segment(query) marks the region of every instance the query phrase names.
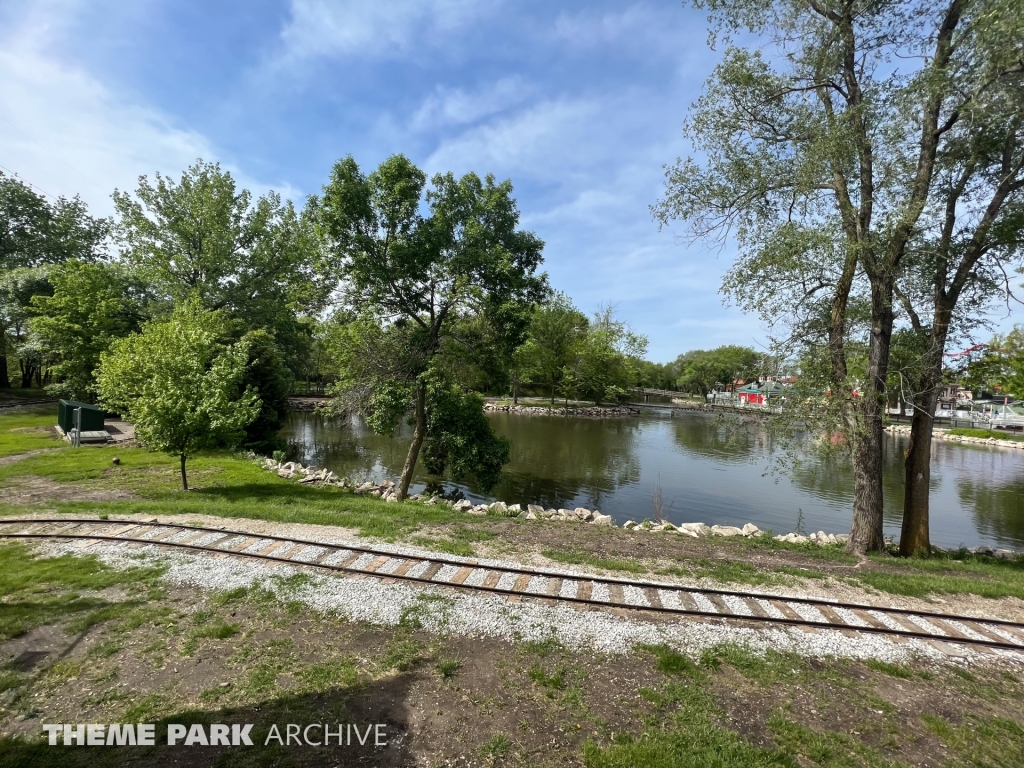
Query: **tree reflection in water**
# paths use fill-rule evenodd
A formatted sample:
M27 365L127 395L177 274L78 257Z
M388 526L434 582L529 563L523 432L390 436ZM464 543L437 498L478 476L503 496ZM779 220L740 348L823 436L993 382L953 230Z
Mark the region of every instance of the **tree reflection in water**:
M427 487L463 494L477 502L498 498L510 503L538 503L550 508L584 506L612 514L620 524L629 518L640 520L652 514L651 495L656 482L662 486L666 503L674 502L670 521L734 524L752 522L762 528L788 532L802 513L807 530L847 531L853 495L853 475L848 459L805 454L785 472L771 471L771 436L756 422L738 423L738 419L711 415L652 412L637 417L600 419L490 413L494 430L512 440L512 456L497 485L486 497L477 487L427 475L421 466L413 488L418 492ZM938 442L934 447L932 483L932 539L941 546L989 544L1024 549L1024 451L1011 451ZM296 448L301 462L329 468L352 478L380 479L397 477L404 462L411 430L403 424L392 437L374 435L358 416L348 421L326 419L307 413L293 413L282 433ZM888 436L886 442L883 468L887 534L898 536L903 502L903 455L907 438Z

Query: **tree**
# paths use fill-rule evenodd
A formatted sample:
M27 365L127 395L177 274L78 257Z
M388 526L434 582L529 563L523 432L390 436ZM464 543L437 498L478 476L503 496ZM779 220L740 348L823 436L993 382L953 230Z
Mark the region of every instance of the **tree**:
M250 351L244 343L225 345L220 342L225 330L223 317L203 309L197 300L189 300L176 308L168 320L148 323L141 332L113 341L109 350L101 354L97 382L101 404L124 415L134 423L138 437L151 448L179 457L182 488L187 491L186 460L201 449L241 438L244 429L259 414L261 402L257 394L249 388L241 389Z
M36 294L31 296L31 333L54 362L50 370L58 381L49 387L51 394L80 400L93 401L96 396L95 370L99 363L100 356L114 340L137 330L142 320L142 309L145 299L144 288L117 266L81 262L74 259L50 269L48 279L54 294Z
M589 325L588 317L573 306L568 296L560 292L553 292L549 299L538 307L531 320L529 335L532 351L533 368L536 372L536 381L543 384L549 391L552 407L554 402L556 390L560 387L567 369L573 361L576 348L585 336Z
M982 356L970 362L967 366L964 377L965 383L977 390L1000 391L1003 395L1012 396L1019 400L1024 399L1024 326L1016 325L1007 335L995 335L987 346Z
M284 425L288 410L287 402L292 393L294 378L274 338L268 331L259 329L245 333L239 343L246 348L248 356L245 374L242 380L242 386L250 388L259 395L261 405L259 413L245 428L244 447L257 453L268 455L287 446L278 433Z
M19 180L0 173L0 279L3 283L0 287L0 388L10 387L7 353L9 349L23 344L22 332L32 294L25 289L49 292L45 278L47 265L59 264L70 259L90 262L102 253L102 244L108 234L108 221L88 216L85 204L77 197L70 200L62 197L51 203ZM31 385L31 376L37 369L35 360L20 360L23 388Z
M564 389L577 397L592 399L599 405L605 400L620 401L626 397L628 391L636 386L642 357L646 354L647 337L635 333L623 322L615 318L611 307L606 307L596 312L586 334L577 342L572 361L564 372Z
M0 320L3 324L3 358L2 365L3 379L9 387L7 350L12 350L16 353L22 388L31 387L33 377L39 374L42 358L37 349L28 347L32 297L48 295L52 290L48 278L49 266L34 267L19 267L0 274Z
M366 336L386 341L396 350L394 359L369 376L355 356L347 356L354 364L346 378L350 387L372 381L377 412L390 418L375 419L378 429L410 410L415 431L396 494L400 500L406 497L424 440L442 438L430 428L440 423L431 413L439 404L430 391L458 386L443 380L443 361L438 358L445 344L453 340L460 317L483 314L513 348L523 341L528 308L544 297L545 278L537 273L543 244L534 234L517 229L519 217L509 181L497 183L491 175L482 180L472 172L457 180L451 173L434 175L427 191L425 174L402 155L389 157L369 176L363 175L351 156L336 163L320 198L311 198L308 206L325 249L337 262L345 303L352 314L363 318L358 327L364 333L347 336L351 342ZM470 450L473 440L449 443L446 451L431 452L454 459L451 449Z
M678 384L691 392L696 391L705 397L718 385L730 385L737 379L749 379L757 375L762 364L763 355L750 348L733 345L725 345L712 350L693 350L680 356L676 363L679 373Z
M219 165L198 160L177 182L158 173L152 182L143 175L133 196L116 191L113 196L118 218L114 231L122 251L122 257L168 301L177 303L195 296L208 310L222 310L241 323L241 332L263 328L273 333L295 374L300 372L299 358L308 344L308 335L296 320L298 312L314 315L323 308L328 286L316 276L326 270L316 262L318 252L311 223L273 191L254 200L249 190L238 190L230 173L221 170Z
M934 206L945 211L941 166L959 126L971 124L972 102L990 85L998 91L1010 87L1021 70L1019 51L1010 44L1013 12L998 0L950 0L940 5L924 0L733 0L702 0L718 30L746 30L765 38L772 53L729 47L696 106L687 128L707 162L681 161L668 170L666 198L654 208L659 220L687 219L697 236L737 237L742 257L774 275L761 292L753 280L734 275L733 289L743 284L753 310L768 305L765 294L784 292L784 307L807 308L817 338L824 338L831 355L831 390L846 414L846 428L853 445L855 500L849 551L858 553L882 549L882 418L895 309L896 282L921 235L923 216ZM868 310L863 332L868 349L862 380L852 382L845 347L855 326L848 313L862 296ZM1008 169L1016 169L1017 123L1010 141ZM806 257L817 254L824 268L818 280ZM919 62L909 70L895 68L894 61ZM860 397L839 395L853 390L859 384Z

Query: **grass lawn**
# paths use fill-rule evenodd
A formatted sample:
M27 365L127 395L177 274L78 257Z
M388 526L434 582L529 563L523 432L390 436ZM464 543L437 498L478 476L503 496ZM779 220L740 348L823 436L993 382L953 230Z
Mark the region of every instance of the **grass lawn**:
M0 457L41 449L62 447L63 442L52 428L56 423L55 407L50 407L45 414L37 411L40 409L21 409L16 413L0 413Z
M1001 666L970 668L931 661L902 665L876 661L818 660L724 643L687 656L665 645L638 645L621 656L569 649L553 639L515 643L423 631L415 609L405 612L397 627L368 626L318 612L294 598L304 578L270 575L265 583L221 592L168 585L152 564L116 571L89 556L36 556L23 544L0 545L0 650L9 658L25 647L37 651L33 660L0 665L0 766L28 768L188 765L211 766L432 765L745 768L752 766L881 768L903 766L1020 766L1024 737L1023 682L1019 667ZM389 747L287 747L265 741L272 725L338 723L386 723ZM72 748L45 746L42 723L155 723L157 746ZM252 723L254 747L166 747L169 724ZM423 609L450 598L434 597Z

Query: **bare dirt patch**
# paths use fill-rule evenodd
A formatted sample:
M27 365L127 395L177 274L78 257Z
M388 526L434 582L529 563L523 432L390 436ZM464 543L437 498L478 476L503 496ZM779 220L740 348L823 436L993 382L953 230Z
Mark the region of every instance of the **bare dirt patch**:
M10 504L32 506L37 506L58 501L106 501L136 499L136 496L127 491L112 489L92 489L84 487L80 484L63 484L36 476L27 476L10 479L4 486L4 501Z

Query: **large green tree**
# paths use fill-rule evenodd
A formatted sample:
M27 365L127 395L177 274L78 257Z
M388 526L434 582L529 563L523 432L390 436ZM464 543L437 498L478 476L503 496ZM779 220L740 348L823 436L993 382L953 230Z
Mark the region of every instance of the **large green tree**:
M249 428L248 442L261 450L269 450L275 442L275 432L284 415L284 400L280 393L286 382L275 361L283 360L294 378L304 373L311 351L310 322L324 307L328 289L311 222L274 191L256 198L248 190L239 189L232 175L217 164L200 160L185 170L178 181L155 173L153 180L142 176L133 195L114 191L117 218L114 230L124 260L169 305L196 298L207 310L220 311L232 321L227 327L228 340L239 340L248 332L265 331L271 338L259 337L259 353L247 369L248 384L261 390L263 413ZM266 346L272 340L276 351Z
M434 418L433 410L462 391L455 382L445 380L441 353L466 315L484 315L492 326L507 329L498 335L517 337L511 349L523 340L528 308L544 297L545 279L538 272L543 244L534 234L518 229L519 216L509 181L497 183L493 177L434 175L428 189L425 174L401 154L388 158L372 174L364 175L351 157L338 161L322 194L308 203L325 248L337 264L342 292L349 311L362 318L356 340L369 336L395 351L373 377L357 369L366 363L349 354L357 374L345 377L350 386L372 392L380 428L411 410L414 432L396 495L406 497L424 440L438 440L437 449L427 449L435 471L441 458L465 470L471 465L461 460L479 439L493 440L489 429L472 427L454 441L431 429L450 429L451 420ZM463 409L444 406L449 412Z
M24 344L23 330L33 295L50 293L50 288L46 280L47 266L62 263L70 259L90 261L102 254L104 242L108 232L108 221L90 217L84 203L78 198L60 198L51 202L18 179L0 173L0 388L10 386L7 352ZM22 387L30 386L32 374L38 371L38 355L33 354L19 360L22 376Z
M646 337L631 330L626 323L616 318L611 307L606 307L595 313L585 332L573 347L571 361L564 370L563 388L566 394L593 400L599 405L605 401L620 401L625 399L629 391L637 386L642 360L646 352L648 342Z
M1002 0L718 0L698 0L730 44L693 111L686 129L704 158L682 160L668 170L667 197L654 210L660 220L686 219L697 236L734 237L750 270L736 269L732 288L748 308L762 310L773 303L799 313L807 307L806 323L796 329L829 348L831 393L846 415L846 429L853 445L855 496L849 551L864 552L883 548L882 421L898 280L925 227L946 221L947 202L962 211L976 188L969 186L956 203L957 173L943 176L943 163L963 151L955 137L977 123L972 112L989 91L1007 94L1021 71L1017 14ZM1009 118L998 127L1005 167L992 164L988 187L977 210L996 215L1018 190L1020 122ZM846 345L860 329L868 350L863 372L850 370ZM848 313L861 298L868 309L865 323L860 327ZM729 38L734 32L754 33L757 46L740 47ZM964 219L993 225L992 215ZM857 387L861 397L848 396Z
M750 379L760 373L764 356L758 353L754 349L735 345L725 345L712 350L692 350L679 356L676 362L679 373L678 385L705 396L718 385L725 386L730 385L738 379Z
M549 298L538 307L531 320L529 335L531 346L530 368L534 371L534 380L548 391L553 407L556 392L562 385L566 372L573 364L577 349L586 335L589 325L588 317L576 308L566 294L554 291Z
M261 402L257 393L243 384L249 356L248 345L244 342L228 345L221 343L225 333L223 317L204 309L197 300L187 300L178 306L167 320L150 322L139 333L115 340L101 356L97 382L100 404L124 415L134 424L137 436L149 447L179 457L182 489L188 491L186 460L201 449L242 439L245 427L259 415Z
M99 363L100 356L114 340L136 331L141 323L146 290L120 266L71 260L50 269L48 279L53 291L52 295L36 294L31 297L31 332L52 359L51 372L57 381L48 388L53 395L92 402L96 396L95 370Z

